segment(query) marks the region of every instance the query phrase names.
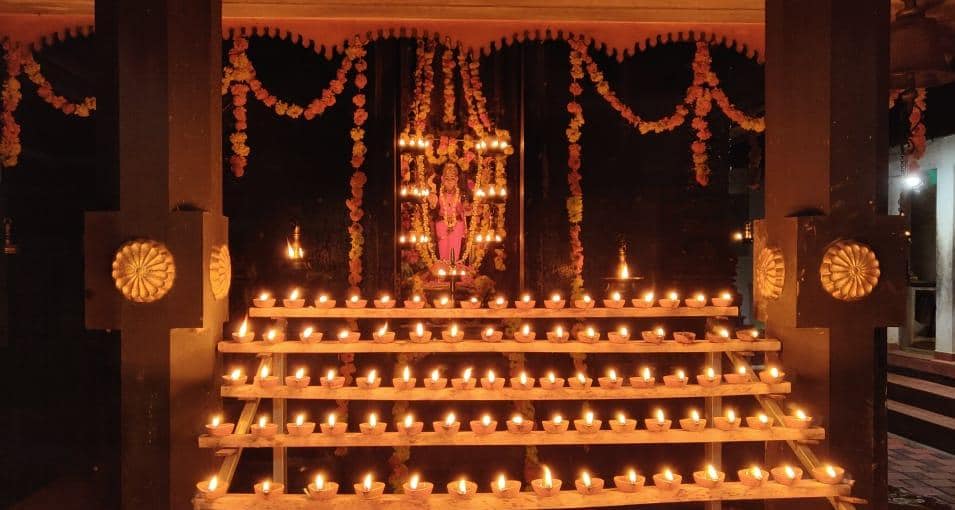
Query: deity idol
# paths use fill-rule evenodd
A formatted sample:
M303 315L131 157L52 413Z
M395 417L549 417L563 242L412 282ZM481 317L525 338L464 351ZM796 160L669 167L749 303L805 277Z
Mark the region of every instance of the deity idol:
M438 244L438 252L440 259L454 263L457 260L451 260L452 253L456 259L461 256L462 244L467 228L466 221L467 205L462 199L458 176L458 169L456 165L450 163L444 165L441 177L441 185L436 198L433 194L428 197L429 205L433 208L437 208L437 219L434 229Z

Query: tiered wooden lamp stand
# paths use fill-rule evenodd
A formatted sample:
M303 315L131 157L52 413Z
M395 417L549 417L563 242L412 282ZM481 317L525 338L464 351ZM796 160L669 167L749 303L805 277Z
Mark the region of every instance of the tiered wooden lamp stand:
M222 397L242 399L246 402L233 434L217 437L202 435L198 446L213 449L225 457L218 478L228 486L243 448L323 448L389 446L556 445L706 443L716 452L722 443L787 441L809 473L816 465L816 459L804 444L825 439L822 428L790 428L779 425L762 430L746 427L725 431L711 427L697 433L676 428L660 432L645 430L550 433L541 430L519 435L502 429L485 435L463 430L452 435L427 431L412 436L394 431L371 435L355 432L334 435L317 433L296 436L280 433L272 438L257 438L247 433L261 399L273 399L274 423L284 423L285 399L446 401L537 400L563 400L705 398L708 413L719 414L719 401L722 396L753 395L778 425L784 421L777 399L790 392L790 383L753 382L705 387L694 383L672 388L659 383L648 387L603 388L596 385L586 389L489 389L429 389L421 387L399 390L392 387L362 388L351 386L333 389L317 385L293 390L281 385L269 389L255 384L224 385L221 390ZM260 341L244 343L223 340L218 346L220 353L256 355L280 377L285 373L285 354L391 353L414 352L471 353L490 352L555 353L681 354L706 356L709 365L719 367L721 352L731 359L734 367L744 366L758 380L743 353L780 351L780 341L772 340L711 342L703 340L688 344L667 340L656 344L636 339L621 343L607 341L554 343L542 338L527 343L510 340L490 342L474 338L452 343L435 339L424 344L403 340L378 344L367 338L354 342L325 341L310 343L289 340L273 345ZM580 508L675 502L829 498L837 508L851 508L849 483L826 484L807 478L791 486L770 481L754 488L730 480L713 489L685 482L679 490L665 490L649 485L631 493L610 488L585 496L568 484L555 496L542 498L526 490L514 498L503 499L484 488L467 501L439 490L426 498L431 508ZM627 308L504 309L368 308L249 308L249 318L376 319L397 323L419 319L561 319L694 317L699 318L737 316L737 307L668 308ZM359 508L422 509L422 503L401 494L386 494L371 502L352 494L340 494L320 503L322 508L345 509ZM196 499L197 509L248 508L256 494L228 494L212 500ZM269 496L277 508L310 508L318 504L304 495ZM275 482L285 482L278 466Z

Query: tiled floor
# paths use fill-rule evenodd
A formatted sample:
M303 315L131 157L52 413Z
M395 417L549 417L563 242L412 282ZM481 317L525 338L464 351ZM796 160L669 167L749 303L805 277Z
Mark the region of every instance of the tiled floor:
M917 496L931 497L944 504L955 506L955 456L889 433L888 440L889 467L888 482L891 487L902 487Z

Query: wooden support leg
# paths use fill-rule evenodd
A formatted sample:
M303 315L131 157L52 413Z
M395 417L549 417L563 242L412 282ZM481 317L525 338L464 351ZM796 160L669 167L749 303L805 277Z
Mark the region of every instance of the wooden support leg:
M722 443L705 443L705 454L706 462L715 466L719 469L722 464ZM718 397L709 397L704 399L705 412L703 416L708 416L712 420L713 417L722 415L722 400ZM719 353L707 353L705 356L707 366L712 367L716 374L722 374L722 358ZM706 510L720 510L722 506L720 501L710 501L705 504Z

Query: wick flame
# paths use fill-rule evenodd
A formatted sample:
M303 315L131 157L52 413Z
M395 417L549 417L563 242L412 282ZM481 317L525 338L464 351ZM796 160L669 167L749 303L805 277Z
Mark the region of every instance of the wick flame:
M795 415L796 419L804 421L807 420L807 416L802 409L797 409L795 413Z
M516 424L518 425L522 425L523 421L523 417L520 415L514 415L511 421Z
M484 333L485 337L491 337L494 335L495 331L493 327L489 327L485 329Z
M714 369L712 367L708 367L706 370L706 375L707 379L712 380L716 378Z
M563 326L557 326L555 329L555 335L560 338L562 338L564 335L564 331L562 327Z
M649 382L651 378L651 372L649 368L645 366L642 370L642 377L645 382Z
M325 486L325 482L324 477L322 474L317 474L314 481L314 484L317 490L324 490Z
M486 414L482 416L481 421L482 425L486 427L489 427L491 423L491 417L487 414Z
M297 289L293 289L289 296L290 301L291 300L297 300L299 297L299 289L295 288Z
M828 477L834 478L838 475L833 467L833 466L827 464L824 469Z
M621 412L617 414L617 419L619 424L622 425L626 425L627 421L625 414Z
M246 335L248 331L248 318L246 317L241 324L237 334L241 337L247 336Z
M637 480L637 474L635 470L633 469L629 469L628 474L628 481L632 484L636 484Z
M388 332L388 325L386 322L378 331L379 336L383 336L387 334Z
M591 338L593 338L594 337L596 333L593 327L588 327L586 330L586 335Z
M406 365L403 370L402 378L405 383L411 382L410 381L410 367Z
M747 370L745 366L740 366L739 368L738 366L737 373L740 375L745 375L747 374Z
M585 420L586 425L590 426L593 425L594 421L594 414L592 411L588 411L587 413L586 411L584 422Z
M467 493L467 487L466 480L463 478L459 480L458 485L458 492L463 495Z
M673 291L670 291L667 296L668 299L671 300L678 300L679 296L677 292Z
M623 337L626 337L629 333L628 327L622 326L618 328L618 334Z
M409 488L412 490L417 490L418 488L419 483L420 479L420 475L416 474L413 474L410 479L409 482Z
M492 384L495 382L496 378L495 374L493 370L489 370L488 373L487 378L488 382Z
M208 491L214 491L217 489L218 485L218 480L217 476L212 476L208 482Z
M405 415L404 422L404 427L407 429L411 429L414 424L414 419L413 417L410 413Z
M304 423L305 418L304 414L299 414L296 416L295 425L301 427Z
M326 377L326 381L329 385L330 384L334 381L336 374L335 370L330 368L327 372Z
M506 481L507 483L506 477L503 473L498 476L497 482L497 486L499 491L504 491L506 488Z
M450 335L453 337L457 337L458 335L459 330L458 325L455 323L451 325L450 330Z
M217 427L220 425L221 421L221 416L217 415L212 418L211 423L212 427Z
M718 481L719 477L719 473L718 472L713 465L707 465L706 472L707 470L707 476L710 480L714 481Z
M551 384L557 383L556 382L556 377L553 371L552 371L548 373L548 379Z
M373 384L377 378L377 372L375 369L370 369L366 378L366 382L369 384Z
M674 481L674 476L672 472L668 467L664 472L664 478L668 481Z
M583 373L579 372L577 374L577 378L581 385L582 384L586 384L586 378Z
M264 301L269 299L270 298L270 294L267 292L262 292L261 294L260 292L258 299Z
M542 487L549 489L553 487L553 481L551 471L548 466L544 465L543 468L543 476Z
M328 296L325 294L321 294L318 299L320 303L326 303L328 300Z
M472 369L473 368L469 367L465 369L465 370L462 378L464 382L468 382L471 378L472 373Z
M559 414L555 414L552 420L552 422L556 425L558 425L562 423L563 419L561 415Z
M698 411L694 409L694 410L691 411L691 419L695 422L699 422L700 420L700 415Z
M685 377L685 372L682 370L677 370L676 375L678 380L684 380L686 376Z
M704 294L700 293L698 293L695 297L696 300L700 302L704 302L704 304L706 300L706 296Z
M589 472L585 470L585 471L582 472L581 476L581 480L585 487L590 488L592 484L591 476L590 476Z
M337 419L335 413L330 413L328 416L328 420L327 422L330 427L334 427L336 424Z
M438 369L434 369L431 373L431 379L433 382L437 382L439 378L440 374Z
M241 370L239 369L235 369L230 373L230 378L233 380L238 380L241 376Z
M662 410L658 408L655 413L656 419L659 424L662 425L665 423L665 418L664 414Z
M377 425L378 420L377 417L376 413L370 413L369 415L369 419L368 423L371 428L375 428Z
M259 428L263 428L268 424L268 420L266 416L264 415L259 417L258 424Z
M529 335L530 331L530 327L528 324L524 324L521 329L522 335L526 336Z
M415 332L416 336L421 337L424 335L424 331L423 324L419 322L419 323L416 324L415 328Z
M560 301L560 295L556 293L551 296L551 300L556 303Z
M757 417L760 422L764 424L768 423L769 419L767 415L763 413L759 413L758 417Z
M735 411L733 409L729 409L726 413L726 419L731 423L735 423L737 419Z
M456 416L453 412L449 412L445 419L444 425L449 428L453 426L456 420Z
M370 492L372 488L373 478L371 472L364 477L363 485L362 483L362 489L366 492Z
M613 292L611 297L613 301L620 301L621 299L621 294L618 292Z
M526 372L521 371L519 378L519 381L521 385L526 385L528 381L527 378Z
M617 379L617 374L615 370L613 369L609 369L608 372L608 376L610 380L615 382Z
M305 371L304 368L299 368L295 373L295 379L300 380L304 378Z
M666 332L665 331L662 327L658 327L656 328L655 328L654 332L657 336L661 338L665 337Z
M264 379L269 376L269 368L266 364L261 368L260 373L260 378Z
M654 293L652 292L648 292L643 295L643 300L648 303L652 303L654 300Z
M529 303L530 301L530 295L528 294L524 294L522 297L522 301L525 303Z
M770 376L773 378L778 378L779 376L779 370L775 367L771 367L769 370Z
M583 296L583 300L585 303L589 303L592 300L588 293Z
M267 480L262 483L262 491L264 494L268 494L270 492L271 488L271 482Z
M758 466L753 466L751 469L751 474L755 480L761 480L763 477L763 473L760 467Z
M785 474L789 479L793 480L796 476L795 472L791 466L787 465L784 468Z

